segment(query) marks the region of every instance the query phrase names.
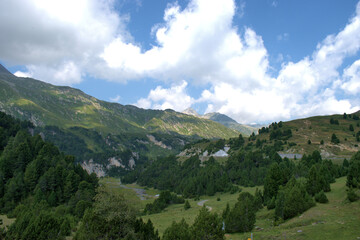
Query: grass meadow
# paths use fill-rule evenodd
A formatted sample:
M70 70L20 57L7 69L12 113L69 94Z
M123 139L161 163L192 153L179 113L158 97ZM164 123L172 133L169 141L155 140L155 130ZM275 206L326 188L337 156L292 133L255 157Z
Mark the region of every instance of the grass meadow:
M301 215L289 220L278 226L273 226L273 222L274 210L263 209L258 212L255 227L253 231L253 239L293 239L306 240L304 239L319 240L360 239L360 201L349 203L346 199L346 190L345 185L346 181L346 177L337 179L331 186L331 192L326 193L330 203L324 204L318 204ZM157 214L142 216L144 220L151 219L155 227L159 232L161 236L165 230L174 221L180 221L183 217L188 224L192 224L201 207L197 204L199 201L206 200L205 205L211 207L212 211L221 214L228 202L231 207L237 202L238 193L234 194L227 193L219 194L212 196L202 196L199 200L189 199L192 208L185 210L183 204L179 204L171 205L162 212ZM119 180L112 178L103 178L101 182L124 194L131 204L141 212L147 203L152 202L159 191L152 189L147 189L135 184L124 185L128 188L120 187ZM226 239L239 240L250 238L250 233L238 233L236 234L226 234ZM130 188L144 189L145 193L149 195L145 200L140 200L135 191ZM254 194L256 187L251 188L242 188L242 191L247 191Z

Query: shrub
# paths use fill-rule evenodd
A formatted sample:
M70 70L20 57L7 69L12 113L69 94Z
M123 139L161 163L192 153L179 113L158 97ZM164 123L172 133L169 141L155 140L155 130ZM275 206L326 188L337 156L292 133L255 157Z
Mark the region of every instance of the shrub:
M328 203L329 201L327 197L324 192L325 191L320 191L319 193L315 194L315 201L321 203Z
M359 198L359 197L355 192L353 188L349 188L348 190L347 188L347 199L351 202L357 201Z
M184 206L185 211L186 210L190 208L191 208L191 206L188 200L186 200Z

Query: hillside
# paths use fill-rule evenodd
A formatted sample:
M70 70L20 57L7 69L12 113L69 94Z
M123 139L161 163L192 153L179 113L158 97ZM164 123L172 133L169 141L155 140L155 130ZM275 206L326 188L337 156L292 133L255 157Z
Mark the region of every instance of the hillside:
M284 144L281 153L296 154L308 154L318 149L324 158L330 158L339 159L352 156L355 152L359 151L360 135L360 126L359 111L358 113L326 116L318 116L302 119L295 120L287 122L283 122L281 128L274 129L274 126L270 125L268 131L264 128L260 130L261 134L257 137L261 140L269 140L273 138L272 141L281 140ZM274 133L271 138L271 132L276 131L284 132L290 130L291 130L292 135L287 137L281 136L276 137ZM332 136L334 133L339 141L338 143L332 141Z
M346 178L338 178L331 186L332 191L326 194L329 200L328 204L318 204L299 216L287 221L279 226L273 226L273 220L274 210L261 209L257 214L256 218L256 228L252 231L254 239L337 239L356 239L359 235L358 226L360 222L359 216L360 212L360 201L350 203L346 202L346 190L345 186ZM183 218L190 224L192 224L201 207L197 202L206 201L206 206L211 207L212 211L221 215L228 202L231 206L235 205L237 199L240 194L219 193L214 196L204 196L197 201L189 200L191 208L185 212L182 204L173 205L161 213L145 216L144 219L150 219L162 235L164 230L171 225L172 221L178 222ZM250 238L250 232L244 233L226 234L226 239L243 240ZM249 192L254 195L255 187L251 188L243 188L243 192ZM141 208L143 203L139 202L137 207ZM118 187L120 192L126 191ZM125 193L130 195L132 193Z
M0 110L22 120L29 120L37 127L36 131L41 134L44 138L52 141L64 152L77 156L78 160L87 162L91 159L95 162L102 164L101 168L107 167L111 158L116 157L115 166L123 166L131 168L134 164L128 161L137 161L143 156L147 157L177 153L185 144L201 138L228 138L236 136L240 133L208 119L203 119L169 110L147 110L128 105L124 105L102 101L90 96L79 90L69 87L59 87L33 79L16 77L0 65ZM125 157L127 163L122 163Z
M219 124L204 119L200 119L170 110L148 110L142 109L129 105L124 106L117 103L111 103L99 100L84 93L80 90L68 87L59 87L36 80L28 78L20 78L10 74L7 70L2 67L0 71L0 83L1 89L0 106L0 110L10 113L14 116L19 118L28 119L36 126L53 125L65 128L74 127L83 127L89 129L95 129L105 134L110 133L120 134L130 132L154 132L175 133L187 136L197 135L201 137L210 138L229 138L237 135L237 132L223 127Z

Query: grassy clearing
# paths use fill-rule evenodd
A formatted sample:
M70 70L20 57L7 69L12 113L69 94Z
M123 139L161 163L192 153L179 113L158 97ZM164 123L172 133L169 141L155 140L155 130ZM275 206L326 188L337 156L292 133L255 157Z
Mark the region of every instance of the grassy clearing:
M149 218L154 223L155 228L159 230L160 235L162 235L166 228L170 226L173 221L179 222L183 217L188 224L192 224L201 208L197 203L203 200L207 200L204 205L211 207L213 212L219 213L220 215L225 208L228 202L230 206L234 206L237 201L238 193L234 194L226 193L220 194L218 193L213 196L203 196L198 200L188 199L191 206L191 208L187 210L184 210L184 204L180 204L172 205L160 213L151 215L143 216L143 219L147 221ZM254 194L256 189L255 186L251 188L242 188L242 191L246 191Z
M265 209L260 210L257 214L256 228L253 232L254 239L294 239L303 240L307 239L318 240L326 239L330 240L347 239L358 239L360 236L360 201L349 203L346 200L346 187L345 189L346 178L344 177L337 180L331 187L332 191L326 194L329 200L328 204L318 204L301 215L289 220L278 226L274 226L272 221L274 214L274 210L269 211ZM233 206L237 200L238 194L224 193L209 197L205 195L197 201L190 199L191 208L185 211L182 204L173 205L167 208L162 213L145 216L142 216L144 220L150 219L161 235L173 221L179 221L183 218L190 224L192 224L200 208L197 203L202 200L209 200L204 204L211 207L213 212L221 214L227 203ZM242 234L227 234L225 239L239 240L250 238L250 233L244 233ZM124 191L124 189L118 189L132 199L136 198L131 191ZM254 194L256 188L243 188L243 191L247 191ZM141 202L141 207L148 202L152 202L152 198ZM136 188L140 186L134 185Z
M160 191L155 189L143 187L139 185L135 184L124 184L122 188L120 185L120 181L116 178L107 177L105 178L101 178L100 180L100 184L105 184L116 191L123 194L132 206L139 211L142 211L145 207L147 203L152 203L155 198L155 194L156 195L160 193ZM137 189L143 189L146 195L144 195L145 199L146 200L140 200L139 194L134 190Z
M4 224L0 225L0 227L6 227L10 226L14 221L15 223L15 218L9 219L11 218L9 218L5 215L0 215L0 219L2 219L3 223Z

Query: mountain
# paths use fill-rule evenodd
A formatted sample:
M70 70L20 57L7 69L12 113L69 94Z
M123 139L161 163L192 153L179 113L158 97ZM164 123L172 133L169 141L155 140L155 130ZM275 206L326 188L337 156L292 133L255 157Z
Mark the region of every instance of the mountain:
M198 114L195 110L191 108L186 108L182 113L193 116L205 119L208 119L221 124L227 127L228 128L235 130L239 132L245 136L250 136L253 132L256 133L259 128L260 127L251 126L240 124L233 119L224 114L218 113L217 112L209 113L202 115Z
M197 116L195 117L200 117L201 115L197 113L194 109L190 107L191 108L188 108L181 112L188 115Z
M228 138L236 136L240 133L225 127L219 123L176 112L172 110L146 110L130 105L124 105L102 101L86 94L78 89L56 86L30 78L23 78L15 76L0 65L0 110L22 120L30 120L37 128L38 132L58 145L61 150L85 160L90 160L89 156L84 158L84 153L103 153L109 158L113 157L107 153L111 150L118 153L130 150L135 157L140 152L147 156L155 156L175 153L187 143L200 138ZM65 136L69 141L63 141Z
M247 136L251 135L253 132L256 133L257 133L258 128L246 125L240 124L233 119L229 117L226 115L219 113L216 112L212 113L208 113L203 116L203 118L211 120L219 123L231 129L233 129Z

